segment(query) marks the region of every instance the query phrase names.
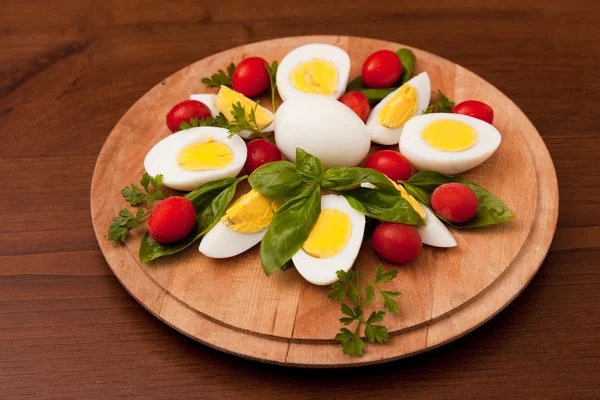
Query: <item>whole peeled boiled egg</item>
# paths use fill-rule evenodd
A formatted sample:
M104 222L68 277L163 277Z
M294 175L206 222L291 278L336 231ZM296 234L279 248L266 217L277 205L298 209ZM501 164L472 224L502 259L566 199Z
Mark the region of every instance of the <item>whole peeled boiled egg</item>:
M319 217L303 247L291 258L298 272L308 281L316 285L329 285L338 280L336 271L341 270L348 271L352 266L359 252L362 242L365 226L365 216L351 207L347 200L343 196L333 195L326 195L321 197L321 212Z
M374 107L366 123L368 133L373 142L385 145L390 145L398 143L405 125L410 119L423 113L429 105L431 93L431 86L430 79L426 71L412 78L397 89L389 94L379 103Z
M282 202L272 200L256 191L252 190L242 196L231 205L220 220L202 239L199 246L199 251L210 258L228 258L240 254L249 249L261 241L265 235L275 213Z
M400 152L409 160L412 165L421 170L429 170L436 171L449 175L458 174L473 168L482 163L492 155L501 143L501 135L494 126L476 118L460 114L437 113L419 116L412 119L405 125L403 133L399 143Z
M144 164L145 170L152 176L163 174L163 185L178 190L189 191L204 183L221 178L237 176L244 165L247 155L246 143L239 136L233 135L230 139L227 129L215 127L197 127L178 132L165 138L152 147L145 157Z
M276 131L275 138L277 146L284 155L291 161L296 161L296 148L300 148L320 159L325 168L348 166L357 166L366 156L370 147L370 142L365 125L359 117L348 107L335 99L316 95L303 95L284 102L277 111L275 118Z
M338 99L344 92L348 82L350 70L350 59L347 53L339 47L327 44L307 44L294 49L284 57L279 65L276 77L277 87L280 97L285 101L303 94L317 94Z
M211 111L212 117L216 118L221 112L229 122L233 121L234 105L240 104L244 109L246 117L250 115L251 111L255 108L254 114L256 123L256 128L265 133L274 131L274 116L272 112L240 93L233 90L226 86L222 86L217 94L194 94L190 95L190 100L194 100L204 103ZM249 130L243 130L237 134L245 139L249 139L254 136L253 132Z

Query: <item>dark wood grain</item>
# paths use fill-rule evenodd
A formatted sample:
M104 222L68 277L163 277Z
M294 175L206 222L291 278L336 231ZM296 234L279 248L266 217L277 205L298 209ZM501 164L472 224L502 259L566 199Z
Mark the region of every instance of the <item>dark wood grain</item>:
M217 2L65 1L3 1L0 17L0 193L0 399L43 398L361 398L376 394L383 398L413 397L428 398L600 398L600 391L600 147L597 125L600 87L600 11L594 1L500 1L424 2L381 4L365 1L248 2L239 0ZM433 52L461 64L497 86L527 114L545 140L555 163L560 187L560 212L556 237L546 261L530 285L507 309L470 335L432 352L384 365L353 370L311 371L264 365L223 354L184 337L155 318L126 293L110 271L95 243L89 212L89 186L96 157L111 127L137 98L174 71L211 54L241 44L276 37L302 34L351 34L401 42Z

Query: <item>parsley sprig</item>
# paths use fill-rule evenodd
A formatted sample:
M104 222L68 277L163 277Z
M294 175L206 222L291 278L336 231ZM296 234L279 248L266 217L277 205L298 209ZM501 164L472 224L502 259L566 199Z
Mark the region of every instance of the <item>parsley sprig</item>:
M451 100L447 97L439 90L433 94L438 96L438 101L429 105L429 107L422 114L437 113L450 113L455 104L455 102Z
M211 117L203 118L204 119L199 119L195 117L193 117L187 122L181 122L179 126L179 131L189 129L194 127L209 126L214 126L215 124L216 119Z
M132 206L145 202L150 206L152 205L155 200L163 199L167 196L161 191L163 175L159 174L152 178L149 174L145 173L140 180L140 184L144 190L143 192L136 184L131 184L131 186L124 188L121 192L128 203ZM151 185L154 191L150 191L150 185Z
M231 63L227 68L227 72L223 71L224 70L219 69L217 73L213 74L210 78L206 77L202 79L203 83L210 87L219 87L222 85L227 86L231 88L232 86L232 76L235 69L235 64Z
M119 211L119 216L115 217L112 222L109 229L108 239L112 241L120 241L124 242L127 237L130 230L139 227L142 220L149 215L151 211L146 212L142 209L138 209L135 217L128 209L124 208Z
M274 61L270 66L267 62L265 64L269 77L270 83L270 87L269 91L271 98L271 105L273 113L277 112L276 111L275 102L275 96L277 92L277 87L276 78L278 67L278 61Z
M346 326L356 323L353 331L343 326L335 338L341 345L344 353L353 356L362 356L364 349L365 343L360 334L361 327L365 325L364 334L368 342L381 344L388 341L389 335L387 327L376 323L382 322L386 314L383 310L373 312L365 319L363 304L370 305L376 298L377 292L383 301L383 307L393 313L398 313L398 303L393 299L401 296L400 292L383 290L379 284L391 282L398 274L397 269L384 272L381 263L376 269L376 274L374 282L361 272L356 264L354 269L346 273L342 270L335 272L340 280L332 285L333 290L327 296L342 303L341 310L344 315L339 321ZM361 292L361 278L368 283ZM346 298L353 307L346 303Z

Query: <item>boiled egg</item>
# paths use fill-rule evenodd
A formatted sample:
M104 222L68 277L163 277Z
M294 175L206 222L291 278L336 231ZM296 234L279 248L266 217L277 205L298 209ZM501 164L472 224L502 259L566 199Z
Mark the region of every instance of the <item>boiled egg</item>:
M336 271L341 270L348 271L352 266L359 252L362 242L365 226L365 215L352 208L348 202L343 196L333 195L326 195L321 197L321 213L318 219L303 246L291 259L301 276L311 283L318 285L329 285L338 280Z
M421 170L428 170L437 171L447 175L458 174L473 168L482 163L492 155L501 143L501 135L494 126L483 121L469 116L460 114L437 113L419 116L412 119L405 125L403 133L399 143L400 152L409 160L412 165Z
M272 132L274 129L274 116L272 112L240 93L233 90L226 86L221 86L217 95L211 94L191 94L189 99L201 102L207 106L210 110L213 118L216 118L220 112L225 116L227 120L231 122L234 118L232 114L234 106L238 103L244 107L246 117L250 116L251 111L256 107L254 114L256 122L257 129L264 133ZM237 134L245 139L249 139L255 136L251 130L243 130Z
M425 109L429 106L431 91L431 84L427 72L423 72L409 80L399 88L389 94L379 103L374 107L366 123L368 133L373 142L385 145L390 145L398 143L406 123L413 117L422 114Z
M457 242L442 221L441 221L426 207L422 203L418 202L420 208L426 213L425 221L425 225L419 226L416 227L421 237L423 243L435 247L453 247L457 246Z
M244 140L235 135L230 138L227 129L215 127L197 127L178 132L165 138L152 147L145 157L144 164L145 170L152 176L163 174L163 184L168 187L179 190L190 191L202 184L217 179L237 176L244 165L247 155L247 150Z
M365 125L362 121L350 108L333 98L315 95L301 95L283 103L278 110L275 117L276 130L275 135L276 144L280 151L290 160L296 162L296 149L300 148L320 159L325 168L348 166L357 166L366 157L370 147L370 142Z
M246 194L242 196L231 205L220 220L202 239L199 246L199 251L210 258L227 258L235 256L244 252L259 243L265 235L275 213L283 202L272 200L256 191L252 190Z
M280 97L285 101L303 94L317 94L337 99L344 93L348 82L350 70L350 59L347 53L339 47L327 44L307 44L294 49L284 57L279 65L276 77L277 87Z

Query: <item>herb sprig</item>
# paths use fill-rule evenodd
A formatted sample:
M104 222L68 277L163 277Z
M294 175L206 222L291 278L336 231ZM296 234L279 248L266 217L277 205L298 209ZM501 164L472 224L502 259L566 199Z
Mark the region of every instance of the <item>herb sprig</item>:
M236 102L232 107L231 114L234 119L230 121L225 118L226 123L221 120L216 122L222 123L221 127L228 129L230 137L243 131L247 130L252 132L259 137L273 142L273 139L263 133L259 127L256 118L256 110L258 106L258 102L254 105L248 114L246 113L246 109L240 102Z
M140 185L143 187L144 191L135 184L131 184L131 186L124 188L121 192L125 199L131 206L135 206L145 201L151 207L153 203L156 200L162 199L166 197L162 190L162 185L163 175L158 173L155 177L151 177L148 173L145 173L140 180ZM150 184L154 190L150 192Z
M271 98L271 102L272 112L274 113L276 112L275 101L275 96L277 91L277 87L276 78L278 67L278 61L274 61L270 66L268 63L264 63L268 73L270 82L270 87L269 91Z
M222 85L227 86L231 88L232 86L232 76L235 69L235 65L236 64L232 63L226 68L227 72L223 71L224 70L219 69L217 73L213 74L210 78L206 77L202 79L203 83L210 87L219 87Z
M429 107L422 114L437 113L450 113L455 105L455 102L451 100L446 96L439 90L433 94L438 96L438 101L429 105Z
M119 216L115 217L112 222L109 229L108 239L112 241L119 241L124 242L128 235L131 229L139 227L142 220L149 215L151 211L146 212L142 209L138 209L135 217L128 209L124 208L119 211Z
M387 327L376 323L382 322L386 314L384 310L374 311L365 319L363 304L370 305L376 298L377 292L383 301L383 307L393 313L398 313L398 305L394 298L401 296L400 292L383 290L379 284L391 282L398 275L398 270L392 270L384 272L381 263L376 269L375 281L369 278L359 270L357 262L354 269L347 272L340 270L335 272L340 280L332 285L333 290L329 293L328 297L341 302L341 311L345 316L338 319L346 326L356 323L352 331L343 326L335 338L342 347L344 353L353 356L362 356L364 349L365 343L361 336L361 329L364 325L364 335L368 342L381 344L389 341L389 335ZM361 278L366 280L367 284L361 291Z

